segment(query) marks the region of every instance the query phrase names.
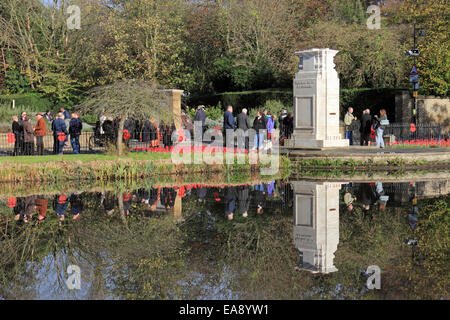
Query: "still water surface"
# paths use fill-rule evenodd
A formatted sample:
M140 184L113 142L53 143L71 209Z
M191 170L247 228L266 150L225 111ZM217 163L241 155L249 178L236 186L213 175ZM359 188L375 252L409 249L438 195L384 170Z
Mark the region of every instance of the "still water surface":
M172 187L145 186L135 190L129 189L45 195L3 196L0 201L0 299L423 299L449 299L449 240L450 180L435 181L386 183L380 182L363 183L303 181L274 181L253 185L225 186L207 186L194 184ZM366 283L368 275L364 272L371 264L381 268L381 289L368 290ZM78 266L80 271L80 288L68 289L68 265Z

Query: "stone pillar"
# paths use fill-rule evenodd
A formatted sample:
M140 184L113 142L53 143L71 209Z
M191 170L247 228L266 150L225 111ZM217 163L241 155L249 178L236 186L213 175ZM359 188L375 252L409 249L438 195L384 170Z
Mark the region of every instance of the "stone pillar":
M183 90L173 89L167 89L163 91L166 92L168 99L168 104L170 112L172 112L174 120L175 126L177 130L181 128L181 95L182 95L184 91Z
M313 273L330 273L338 270L334 265L334 254L337 249L339 241L339 191L341 188L341 183L296 181L292 183L294 191L294 242L296 247L299 251L300 260L297 269L302 270L306 270Z
M349 146L349 140L342 139L339 129L339 80L338 75L335 69L334 57L339 51L328 49L311 49L306 51L296 52L300 59L299 69L295 76L293 83L294 99L294 131L290 140L288 140L286 146L292 148L319 149L330 147L345 147Z

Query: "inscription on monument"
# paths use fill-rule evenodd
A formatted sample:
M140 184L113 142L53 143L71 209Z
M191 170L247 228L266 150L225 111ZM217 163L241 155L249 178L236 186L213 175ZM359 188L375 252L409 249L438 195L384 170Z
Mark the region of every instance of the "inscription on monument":
M294 82L296 90L297 89L302 89L313 88L315 84L316 81L311 79L312 80L295 80Z

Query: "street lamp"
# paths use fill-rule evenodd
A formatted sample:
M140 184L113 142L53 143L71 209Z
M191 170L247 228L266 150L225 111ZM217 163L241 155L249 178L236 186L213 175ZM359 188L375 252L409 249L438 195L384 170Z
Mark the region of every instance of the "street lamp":
M417 70L415 69L417 57L420 55L420 51L417 47L417 36L426 36L424 28L420 28L416 27L416 23L414 23L414 44L411 50L405 52L406 56L414 58L414 64L411 70L410 75L410 81L413 85L413 91L414 107L412 111L412 122L417 123L418 114L417 109L417 96L419 88L419 83Z

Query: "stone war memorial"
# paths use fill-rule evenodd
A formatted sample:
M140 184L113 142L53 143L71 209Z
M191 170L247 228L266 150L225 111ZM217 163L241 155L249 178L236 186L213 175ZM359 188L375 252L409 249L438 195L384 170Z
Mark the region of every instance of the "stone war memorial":
M295 76L293 83L294 123L294 131L291 139L287 141L286 147L297 149L321 149L333 147L348 147L349 143L347 139L342 139L339 130L339 80L338 75L335 69L334 58L338 51L329 49L317 49L315 48L295 53L299 58L299 68Z

